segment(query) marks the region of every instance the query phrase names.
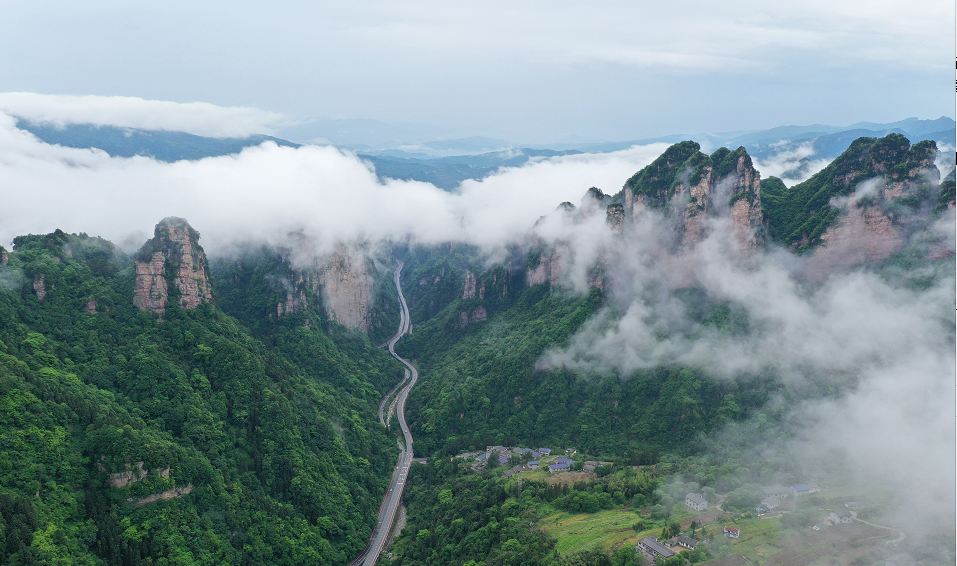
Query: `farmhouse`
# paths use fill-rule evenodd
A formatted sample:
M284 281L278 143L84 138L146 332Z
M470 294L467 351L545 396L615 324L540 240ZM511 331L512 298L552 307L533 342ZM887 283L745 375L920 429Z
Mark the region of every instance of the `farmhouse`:
M830 512L829 517L830 521L834 524L847 523L852 523L852 516L851 512L846 509L838 509Z
M790 488L783 486L769 486L763 488L764 494L766 498L775 497L780 499L788 497L791 493Z
M549 466L549 471L552 473L557 473L570 471L570 465L567 461L566 463L553 464Z
M803 483L798 483L791 485L789 489L791 494L795 496L801 496L810 493L810 489L808 485Z
M528 464L529 469L534 470L539 469L540 465L540 461L529 461Z
M740 529L736 527L726 526L724 528L724 535L733 538L739 538L740 534Z
M654 558L660 557L666 559L676 555L675 553L666 547L659 543L657 537L653 536L648 536L638 541L636 548L637 551L642 552Z
M697 540L687 536L683 535L679 535L673 539L675 544L691 550L695 550L698 544Z
M707 510L708 506L707 500L700 494L696 493L688 493L686 496L685 505L690 509L698 511Z

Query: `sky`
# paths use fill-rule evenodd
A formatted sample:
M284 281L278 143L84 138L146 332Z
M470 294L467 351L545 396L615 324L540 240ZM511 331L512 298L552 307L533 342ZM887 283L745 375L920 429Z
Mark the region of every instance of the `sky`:
M0 92L135 97L152 100L246 108L282 115L285 125L316 119L370 119L391 123L433 125L439 137L490 136L522 143L631 140L669 134L760 129L786 124L849 124L861 121L890 122L913 116L926 119L955 115L951 68L955 42L955 6L950 0L923 1L918 5L886 0L866 3L824 0L771 3L749 0L654 3L615 1L440 2L429 0L330 2L277 1L265 4L245 1L137 3L112 1L14 0L0 3Z

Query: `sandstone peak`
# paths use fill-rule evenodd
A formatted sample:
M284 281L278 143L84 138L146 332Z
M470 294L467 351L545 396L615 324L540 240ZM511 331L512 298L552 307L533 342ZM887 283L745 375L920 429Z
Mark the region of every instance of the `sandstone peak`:
M211 286L208 263L205 253L199 243L199 233L189 225L185 219L177 217L166 217L155 226L154 237L146 242L136 255L136 281L133 301L137 308L163 314L172 294L180 308L188 309L195 308L205 302L212 302Z

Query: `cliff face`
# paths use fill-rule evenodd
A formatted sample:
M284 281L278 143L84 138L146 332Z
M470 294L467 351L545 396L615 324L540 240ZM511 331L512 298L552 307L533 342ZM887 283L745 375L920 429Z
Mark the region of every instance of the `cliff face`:
M850 230L860 230L861 219L870 218L864 225L869 227L859 237L873 237L886 240L889 222L894 230L908 231L907 225L926 217L934 197L940 193L939 172L934 163L937 153L936 143L926 140L911 146L907 138L899 134L891 134L883 138L857 138L846 151L813 177L790 188L776 182L762 196L763 213L768 224L768 233L772 238L798 252L813 251L821 246L834 247L834 242L846 240ZM854 208L869 209L866 214L855 212ZM886 216L887 222L877 220L880 215Z
M323 303L330 317L352 330L368 331L370 315L372 304L374 279L368 262L360 253L340 247L330 258L319 272L318 283L322 288Z
M136 256L136 278L133 302L137 308L163 315L172 293L180 308L191 309L212 301L212 294L208 263L205 253L198 242L199 234L182 218L166 217L156 225L153 238L145 243Z
M708 217L729 216L733 233L742 250L756 249L762 242L763 215L760 198L761 187L760 175L754 168L750 157L742 146L734 151L722 148L710 155L702 153L697 143L689 141L673 145L652 163L637 173L626 182L621 195L616 197L623 207L622 221L636 221L646 209L659 210L672 220L677 245L695 245L707 237Z

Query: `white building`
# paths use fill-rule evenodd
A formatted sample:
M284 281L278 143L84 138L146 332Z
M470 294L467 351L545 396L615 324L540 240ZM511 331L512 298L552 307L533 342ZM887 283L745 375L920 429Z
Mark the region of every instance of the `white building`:
M696 493L688 493L686 496L685 505L690 509L698 511L702 511L708 508L707 500L700 494Z

